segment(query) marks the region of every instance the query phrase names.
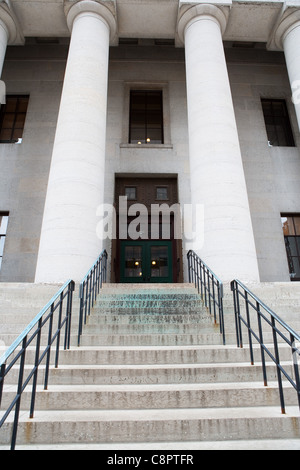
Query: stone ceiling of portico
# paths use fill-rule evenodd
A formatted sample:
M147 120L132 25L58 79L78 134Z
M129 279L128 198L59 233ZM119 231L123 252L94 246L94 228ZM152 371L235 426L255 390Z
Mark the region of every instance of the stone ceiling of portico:
M184 4L185 8L189 5L186 0L136 0L115 0L117 12L118 30L119 37L130 38L176 38L176 32L179 4ZM264 0L260 3L256 0L233 0L230 9L229 21L224 36L224 40L231 41L246 41L267 42L282 11L283 0ZM24 37L68 37L70 34L67 27L64 11L64 0L9 0L18 19ZM209 2L209 0L205 3L226 4L231 3L230 0ZM300 0L294 0L293 5L300 4ZM291 0L287 3L291 5Z

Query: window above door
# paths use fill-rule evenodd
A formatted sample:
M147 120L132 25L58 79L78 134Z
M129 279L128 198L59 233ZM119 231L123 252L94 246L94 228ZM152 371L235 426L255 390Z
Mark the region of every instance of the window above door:
M126 82L124 85L124 99L122 127L122 142L119 148L126 149L138 148L143 149L172 149L170 122L170 108L169 85L167 82L151 83L153 82Z
M129 143L141 145L142 144L164 144L163 113L163 105L162 90L131 90L130 95L130 112L129 135Z

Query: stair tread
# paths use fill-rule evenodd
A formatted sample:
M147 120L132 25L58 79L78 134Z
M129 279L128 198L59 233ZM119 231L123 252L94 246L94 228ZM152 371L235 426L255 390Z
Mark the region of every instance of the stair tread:
M167 363L161 364L80 364L76 365L70 364L62 364L56 369L52 369L53 371L68 370L84 370L88 369L95 370L129 370L134 369L138 370L151 369L157 370L162 369L195 369L230 368L234 367L239 368L244 368L242 367L253 368L257 367L261 368L261 364L259 363L252 365L248 362L230 362L202 363L175 363L171 364ZM290 361L281 361L281 365L291 365ZM266 362L266 366L275 366L274 362ZM25 368L32 368L32 366L25 366ZM41 370L45 367L41 365L40 368Z
M256 362L254 366L250 365L248 346L243 349L237 348L232 309L232 296L227 285L225 323L228 345L222 346L219 325L215 326L193 284L133 285L105 284L83 331L81 348L76 347L78 314L74 309L72 323L72 346L70 351L61 351L59 369L50 368L49 389L44 392L42 382L45 365L41 365L38 380L35 418L29 420L30 386L25 390L20 420L20 444L29 444L28 448L88 448L123 448L190 448L225 448L257 448L265 448L264 443L271 448L300 448L300 418L296 394L288 381L284 379L283 386L286 391L286 415L281 414L275 365L267 356L268 387L263 384L260 356L260 345L254 344ZM288 345L280 344L282 365L293 366L287 355ZM5 383L4 393L7 403L15 392L16 386ZM34 347L28 347L27 363L34 358ZM14 329L19 328L23 322L20 316L16 316ZM4 430L10 429L13 417L11 412ZM0 442L7 443L9 438L3 432ZM272 347L271 338L266 335L264 340ZM183 331L176 334L174 325ZM190 333L182 328L186 326L190 328ZM162 442L173 441L162 447ZM198 316L202 322L202 328L198 322Z
M287 438L285 439L251 439L233 440L211 441L184 441L160 442L116 443L102 443L82 444L78 443L43 445L41 444L24 446L20 445L16 449L21 451L28 450L74 450L78 451L83 450L108 450L113 451L122 450L143 450L143 451L171 450L238 450L300 450L300 443L299 439L293 439ZM7 449L0 446L0 451ZM112 451L112 457L114 455Z
M45 394L63 392L70 393L88 392L86 393L95 392L144 392L167 391L187 391L200 390L207 391L240 389L241 390L254 390L258 389L267 390L275 388L276 390L278 387L278 383L274 381L269 381L267 387L261 382L263 381L257 382L228 382L206 383L182 383L160 384L76 384L72 385L64 384L59 385L51 384L46 392L41 384L37 386L37 392L41 392ZM15 387L11 385L4 385L4 392L8 392ZM283 387L289 388L289 383L283 383ZM25 393L31 393L31 389L26 389Z
M287 419L292 418L298 420L294 423L300 428L299 406L290 406L286 407L286 415L281 413L280 407L276 406L269 406L265 407L210 408L181 408L164 409L120 410L55 410L51 411L47 410L37 410L34 416L34 420L30 420L26 411L20 413L20 422L28 422L35 423L48 421L60 423L70 421L82 422L105 421L166 421L170 420L181 421L199 420L204 419L210 420L229 419L249 419L253 418L261 420L268 418L276 418ZM13 420L13 415L8 421Z

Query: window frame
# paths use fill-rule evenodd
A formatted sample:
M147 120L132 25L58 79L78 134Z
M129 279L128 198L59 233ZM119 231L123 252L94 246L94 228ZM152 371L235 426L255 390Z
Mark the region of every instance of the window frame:
M287 105L286 99L274 98L261 98L261 104L269 146L274 147L294 147L296 146L290 117ZM283 113L282 115L276 115L274 107L276 103L282 105ZM280 143L281 138L276 127L280 126L284 134L285 141L284 145ZM272 142L270 133L268 130L268 126L273 126L273 132L276 136L276 142ZM264 103L270 103L272 112L270 114L266 114L266 111L264 107Z
M3 216L8 218L6 226L6 231L2 233L1 228L1 222L0 225L0 241L3 237L4 238L3 249L3 251L0 250L0 272L1 270L4 255L4 251L7 234L8 225L9 221L9 212L7 211L0 211L0 216L1 220ZM0 247L1 249L1 244Z
M152 149L164 149L166 150L173 149L173 145L171 139L171 129L170 125L171 121L170 106L170 101L169 82L165 81L154 82L148 81L125 81L123 85L123 109L122 132L122 137L119 145L120 149L124 149L122 154L126 157L126 149L130 149L134 148L139 149L148 149L148 151ZM130 105L130 90L158 90L162 91L163 103L163 118L164 140L164 144L133 144L129 143L129 127Z
M157 201L169 201L169 186L165 185L157 185L155 189L156 190L155 199ZM164 198L160 198L158 192L162 189L166 190L166 197Z
M17 95L19 94L13 94L9 95L6 95L6 103L1 105L0 114L0 144L15 144L19 142L19 140L23 138L24 131L29 102L29 95L27 94ZM13 122L12 127L3 128L4 118L9 114L13 115ZM15 111L7 111L7 107L9 99L16 99L17 101ZM18 111L19 101L26 99L26 111ZM23 127L16 127L17 115L24 115L23 123ZM2 139L1 134L4 129L10 130L10 139ZM20 130L20 137L17 139L12 137L17 130Z
M300 229L298 234L297 232L297 227L294 220L296 218L298 218L300 222L300 214L296 213L282 213L281 216L281 220L286 251L289 270L291 281L300 281L300 272L298 277L294 276L292 276L293 272L292 269L294 265L293 263L294 263L293 259L295 258L299 261L298 262L300 268ZM283 222L282 218L288 218L292 219L293 226L293 230L294 234L290 234L286 235L284 232ZM289 253L288 248L288 239L289 239L291 238L295 239L296 255L294 256Z
M129 99L129 130L128 143L138 145L164 145L164 124L163 101L163 90L159 89L131 89ZM141 112L142 117L141 121L143 124L143 130L141 127L141 139L139 140L132 138L132 134L134 129L133 124L133 119L134 113L133 104L134 106L133 99L134 95L138 96L139 95L144 98L143 100L144 112ZM150 140L151 132L150 118L151 114L152 114L150 110L151 104L151 95L157 95L160 106L159 112L155 114L159 117L155 123L158 127L157 128L160 135L159 142L156 141L154 142Z
M137 187L135 186L125 186L125 197L127 197L127 200L130 201L136 201L137 199ZM136 191L135 192L135 193L134 197L128 197L128 193L127 195L126 192L127 189L132 190Z

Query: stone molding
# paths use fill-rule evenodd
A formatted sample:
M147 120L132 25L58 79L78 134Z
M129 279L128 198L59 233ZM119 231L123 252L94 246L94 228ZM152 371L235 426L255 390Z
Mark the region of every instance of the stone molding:
M6 31L8 40L8 44L15 45L24 45L24 38L22 33L17 19L14 13L7 4L2 2L0 5L0 21L2 26Z
M101 17L107 24L109 28L110 32L110 41L111 45L115 45L117 38L117 29L116 10L114 1L106 1L106 2L99 0L79 0L75 1L65 0L64 10L66 17L69 30L72 31L73 24L78 15L84 13L88 13L96 15Z
M271 39L268 44L268 50L283 50L284 48L283 44L286 36L289 32L296 27L300 26L300 8L289 8L285 10L275 26L273 34Z
M210 4L199 4L193 6L179 14L177 29L177 33L180 40L184 45L185 39L185 31L188 26L192 23L199 20L204 19L211 19L219 24L221 30L222 36L224 33L226 28L229 15L229 7L221 7Z

